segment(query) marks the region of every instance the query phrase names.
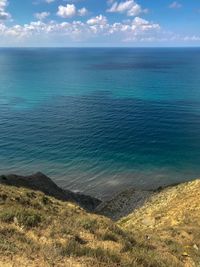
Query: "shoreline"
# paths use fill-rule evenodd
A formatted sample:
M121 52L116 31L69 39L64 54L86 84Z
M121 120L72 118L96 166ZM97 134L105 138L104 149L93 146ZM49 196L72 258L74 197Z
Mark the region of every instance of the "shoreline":
M79 205L86 210L90 212L94 212L98 214L101 214L115 221L118 220L144 205L145 202L158 193L164 191L165 189L172 188L179 185L185 183L183 182L170 184L164 186L160 186L154 189L138 189L133 187L127 188L122 189L117 192L110 194L108 198L99 198L89 194L85 194L84 192L76 191L71 191L67 189L60 187L50 178L42 173L39 172L29 176L22 176L13 174L7 175L0 175L0 184L8 185L18 187L22 187L42 192L47 195L51 196L63 201L70 201L75 203ZM190 180L185 182L194 181L196 179Z

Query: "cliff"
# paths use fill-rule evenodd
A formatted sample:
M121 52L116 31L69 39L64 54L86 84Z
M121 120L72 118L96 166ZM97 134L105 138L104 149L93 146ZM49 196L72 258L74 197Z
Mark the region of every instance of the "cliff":
M93 211L101 202L100 200L83 194L77 193L67 190L65 190L59 187L48 177L42 173L38 172L30 176L21 176L12 174L10 175L4 175L0 176L0 184L13 185L11 186L23 187L43 192L47 195L52 196L60 200L65 201L70 201L74 202L78 204L82 207L89 211Z

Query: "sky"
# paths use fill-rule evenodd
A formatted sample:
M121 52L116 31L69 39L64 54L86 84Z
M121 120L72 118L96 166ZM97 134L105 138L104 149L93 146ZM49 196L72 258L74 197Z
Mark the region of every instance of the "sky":
M200 0L180 0L176 1L170 0L68 0L0 0L0 46L3 47L38 47L71 47L76 46L80 47L95 46L139 47L148 46L200 46Z

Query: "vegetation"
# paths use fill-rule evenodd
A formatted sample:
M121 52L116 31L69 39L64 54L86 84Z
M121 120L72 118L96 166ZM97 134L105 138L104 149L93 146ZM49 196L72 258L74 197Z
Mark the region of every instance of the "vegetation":
M149 246L164 254L166 253L170 256L179 260L178 266L184 265L185 266L200 266L200 179L192 182L182 184L168 188L156 194L143 206L125 218L121 219L118 223L122 228L131 232L135 236L136 240L140 240L142 242L141 236L145 236Z
M41 217L39 213L36 212L32 209L27 208L27 209L17 207L17 208L6 209L1 212L0 218L2 222L12 223L13 221L16 225L17 224L22 227L34 227L38 225L41 221Z
M109 219L102 216L88 213L78 206L72 203L59 201L42 193L22 188L18 188L4 185L0 185L0 266L12 266L11 263L15 263L15 266L37 266L41 267L51 266L60 267L64 266L113 267L117 266L128 267L164 267L198 266L199 257L200 237L199 225L200 219L193 202L189 200L188 205L191 205L190 214L185 213L184 221L176 216L175 219L179 221L174 224L166 220L164 215L171 216L166 206L166 211L163 206L158 209L162 197L154 199L150 202L150 206L146 206L115 224ZM151 219L144 222L144 218L148 215ZM154 224L153 218L155 217L159 224ZM166 198L167 203L171 203L172 199ZM197 198L199 189L196 183L198 189L195 193ZM197 207L199 210L199 205L196 200ZM156 203L156 210L153 208ZM187 241L190 235L190 242ZM182 240L184 234L184 243ZM192 218L192 211L194 215Z

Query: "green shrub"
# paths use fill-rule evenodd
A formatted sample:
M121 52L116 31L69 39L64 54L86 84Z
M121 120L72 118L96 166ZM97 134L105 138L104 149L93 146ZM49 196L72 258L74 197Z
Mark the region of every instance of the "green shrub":
M102 240L106 241L110 241L117 242L118 240L118 239L117 235L109 231L107 231L103 234L102 239Z
M5 210L1 211L0 216L0 220L3 222L9 223L14 221L13 220L15 216L15 211L11 209L7 210Z
M20 226L21 225L22 225L26 227L34 227L38 226L38 225L41 221L41 216L33 210L29 209L30 210L23 209L25 210L18 211L16 215L17 220Z
M29 227L36 227L41 222L41 218L40 214L36 213L34 210L30 209L9 209L1 211L0 216L0 218L2 222L11 223L15 221L15 217L16 219L16 223L22 226Z
M0 194L0 199L4 202L5 202L7 198L8 198L6 194Z
M49 203L49 198L45 196L42 196L42 200L41 198L43 204L46 205Z
M97 221L86 217L87 218L83 218L80 222L78 222L80 226L84 228L86 230L92 232L90 233L94 233L97 229L98 228Z

